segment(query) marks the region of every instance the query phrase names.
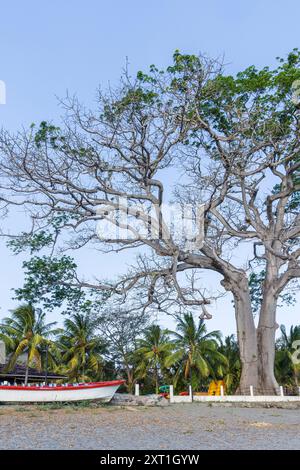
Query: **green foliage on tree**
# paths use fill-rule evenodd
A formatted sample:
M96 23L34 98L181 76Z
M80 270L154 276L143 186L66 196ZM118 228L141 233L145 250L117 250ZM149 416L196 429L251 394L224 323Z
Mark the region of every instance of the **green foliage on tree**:
M101 337L96 334L96 328L95 323L88 314L81 313L75 313L64 320L64 331L59 337L59 342L62 353L62 370L66 371L70 380L77 382L88 381L95 379L99 379L104 365L103 355L106 351L106 345Z
M64 255L60 257L42 256L36 256L22 263L25 271L25 278L23 287L15 289L15 298L20 301L24 301L34 304L41 304L43 308L52 311L53 309L61 307L65 305L65 312L68 313L74 310L74 308L89 311L91 304L91 300L87 299L85 293L77 285L76 264L72 258Z
M143 337L138 340L135 354L138 360L138 365L136 369L137 377L144 379L151 371L153 375L156 393L159 393L160 376L166 378L166 364L172 353L173 345L170 340L167 329L163 329L158 325L154 324L144 330Z
M176 368L175 385L181 377L187 382L191 384L195 391L202 385L207 382L207 378L215 379L223 375L223 367L227 365L227 359L219 350L221 335L220 331L207 332L207 328L203 319L196 323L191 313L186 313L181 317L177 318L177 326L176 331L171 332L174 339L174 353L166 360L166 364Z
M223 375L222 377L225 383L226 391L227 394L233 394L236 390L238 386L240 378L241 370L241 363L239 355L239 349L237 341L233 334L225 338L221 345L219 349L220 353L227 359L227 363L223 369Z
M55 343L52 339L61 331L57 328L54 328L57 322L46 323L45 318L45 313L38 309L34 309L32 305L28 304L24 304L13 310L10 317L5 317L0 325L0 339L4 341L10 356L7 366L8 370L12 369L16 363L20 355L26 354L26 367L25 384L28 384L28 370L31 365L40 370L42 369L42 357L45 352L45 345L48 349L49 355L49 366L54 365L58 350Z
M280 329L281 335L276 342L275 373L280 384L292 389L299 386L300 374L300 352L299 348L300 344L300 325L291 326L289 332L287 332L285 326L281 324ZM296 389L296 393L298 394L298 389Z

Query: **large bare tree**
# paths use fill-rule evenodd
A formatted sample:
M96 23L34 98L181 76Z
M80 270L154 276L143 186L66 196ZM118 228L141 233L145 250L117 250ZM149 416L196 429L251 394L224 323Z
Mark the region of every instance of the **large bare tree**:
M214 271L223 288L233 295L242 368L240 393L248 393L251 384L257 393L278 394L278 385L274 376L274 348L278 299L294 279L300 278L299 213L300 189L299 170L300 166L298 94L300 54L296 49L285 60L281 59L276 69L250 67L236 76L227 76L219 62L206 58L175 53L173 64L164 71L152 66L148 74L139 72L134 80L125 72L118 88L105 93L99 92L95 111L86 110L75 98L67 98L64 102L66 117L61 128L45 123L13 136L3 130L0 143L1 161L1 198L4 210L13 205L25 207L32 220L31 236L51 229L55 240L76 249L91 244L97 248L104 242L95 227L99 220L107 219L120 230L127 229L128 236L107 236L104 241L107 251L146 247L135 268L111 287L116 293L125 295L139 285L148 290L144 307L161 304L164 296L188 306L201 306L209 302L195 281L195 272ZM204 243L199 243L200 226L192 247L173 235L161 209L170 194L170 186L176 172L179 177L172 196L183 210L204 205ZM258 289L258 326L254 320L254 311L251 302L251 287L259 278L262 284ZM106 285L84 281L82 285L98 289L107 289ZM183 273L189 273L190 285L182 284ZM146 229L151 227L148 234L137 226L137 222ZM154 216L149 215L150 208L154 208ZM29 235L21 234L25 243ZM144 210L136 209L143 203Z

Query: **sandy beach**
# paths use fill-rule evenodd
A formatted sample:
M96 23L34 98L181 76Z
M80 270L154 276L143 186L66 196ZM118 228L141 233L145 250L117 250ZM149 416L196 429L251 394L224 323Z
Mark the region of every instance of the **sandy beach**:
M0 407L0 449L99 449L103 450L114 449L221 449L300 449L300 409L259 408L212 406L194 403L172 405L165 407L116 407L112 406L92 407L65 407L59 408L44 406L21 406L9 405Z

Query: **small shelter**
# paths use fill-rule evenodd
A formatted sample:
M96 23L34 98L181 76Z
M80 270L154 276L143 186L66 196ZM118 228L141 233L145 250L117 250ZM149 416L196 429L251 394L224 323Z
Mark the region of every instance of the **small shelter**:
M25 364L21 364L17 363L10 371L7 367L7 361L6 357L5 344L0 340L0 383L5 381L11 384L17 384L24 383L25 379L26 372L26 368ZM28 371L28 381L31 382L38 383L47 381L50 382L67 379L67 377L63 375L54 373L49 371L40 371L37 369L30 367Z

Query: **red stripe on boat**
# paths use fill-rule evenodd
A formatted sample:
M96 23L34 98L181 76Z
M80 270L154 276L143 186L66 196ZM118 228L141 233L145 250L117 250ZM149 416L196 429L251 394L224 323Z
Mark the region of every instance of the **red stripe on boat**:
M38 391L51 390L49 391L58 390L62 391L71 390L80 390L84 389L97 388L113 386L118 386L126 382L123 380L117 380L115 381L98 382L86 383L81 385L55 386L52 387L48 386L43 386L39 387L35 386L18 386L8 385L0 386L0 390L15 390L34 391Z

